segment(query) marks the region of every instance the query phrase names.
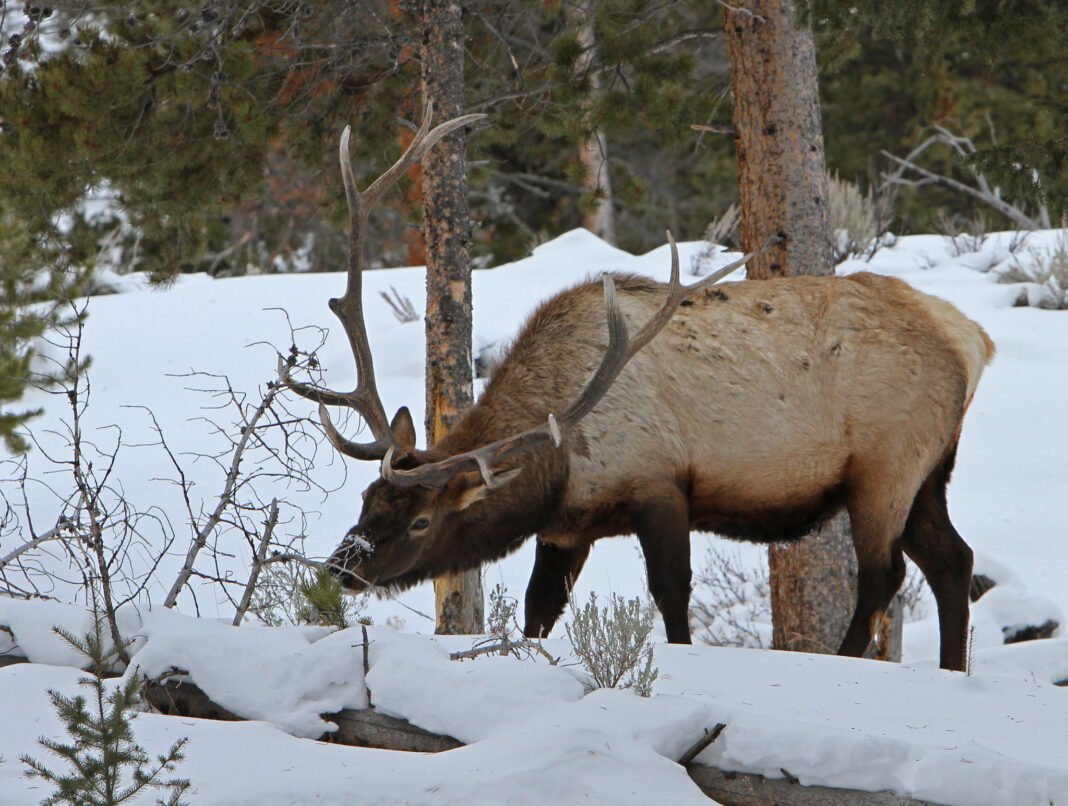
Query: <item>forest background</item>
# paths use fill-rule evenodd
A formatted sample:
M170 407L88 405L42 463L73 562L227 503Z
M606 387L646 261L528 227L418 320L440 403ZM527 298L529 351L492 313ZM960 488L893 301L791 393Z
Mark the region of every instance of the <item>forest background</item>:
M412 136L404 123L421 118L418 20L409 4L395 0L147 2L5 2L0 20L0 279L0 405L17 399L29 371L27 344L53 312L24 313L27 301L59 298L61 288L80 290L103 270L148 272L161 283L181 272L206 271L217 276L264 272L340 270L345 260L344 207L335 165L338 131L353 124L356 165L374 178ZM615 227L597 233L633 253L661 244L665 228L694 239L728 210L738 195L721 4L654 0L487 0L464 4L467 110L489 116L469 134L471 251L477 268L519 258L540 242L611 211ZM936 135L915 161L934 174L974 186L976 170L987 174L1018 209L1058 219L1067 184L1068 61L1063 13L1050 3L977 2L835 3L814 1L808 8L820 59L820 89L828 171L875 203L877 231L975 233L1012 224L984 200L928 179L903 186L897 161ZM421 264L419 182L411 181L375 212L367 251L382 266ZM0 412L0 432L9 438L26 412ZM718 240L737 245L728 216Z

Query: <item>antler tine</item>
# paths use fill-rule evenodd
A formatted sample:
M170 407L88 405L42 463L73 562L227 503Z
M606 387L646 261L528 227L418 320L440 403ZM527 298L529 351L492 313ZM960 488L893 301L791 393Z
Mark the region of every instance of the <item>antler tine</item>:
M382 476L396 486L419 486L441 487L457 473L474 468L479 470L487 486L494 487L493 466L507 457L549 442L557 447L561 446L563 434L572 428L597 405L633 356L663 329L684 299L693 293L723 278L769 247L777 239L770 239L759 251L748 254L692 285L686 286L681 284L678 248L670 232L667 237L671 252L671 274L667 299L653 317L641 328L633 339L629 337L625 319L619 307L612 275L604 274L603 282L608 333L608 345L600 364L579 395L559 418L550 413L547 423L471 451L421 466L412 470L397 470L383 462Z
M385 192L390 189L425 152L443 137L485 115L466 115L445 122L432 129L433 103L427 102L422 123L412 142L399 159L362 193L357 188L350 152L351 127L346 126L340 139L339 158L349 217L350 230L346 288L343 297L330 300L330 307L344 327L357 366L358 384L352 392L340 393L288 380L287 385L297 394L320 403L320 418L329 440L342 454L359 459L381 459L390 447L397 443L376 387L373 360L365 325L362 302L362 279L365 237L369 213ZM344 438L335 428L323 404L347 406L358 411L370 428L375 439L368 443L355 443Z
M324 403L319 404L319 417L327 437L336 450L346 456L360 460L378 460L393 450L393 443L378 439L370 443L357 443L349 440L342 435L334 425Z
M423 121L408 147L396 163L371 184L363 194L367 207L373 206L385 191L391 188L408 170L416 162L441 139L456 130L476 121L487 118L485 114L479 113L460 116L442 123L430 130L433 114L433 102L428 100L424 108Z

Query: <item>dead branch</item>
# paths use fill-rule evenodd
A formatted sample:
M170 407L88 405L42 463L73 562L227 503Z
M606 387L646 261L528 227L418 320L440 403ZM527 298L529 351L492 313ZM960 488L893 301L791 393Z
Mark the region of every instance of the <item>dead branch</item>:
M65 532L69 532L71 528L70 523L63 517L54 528L34 537L29 541L14 549L0 559L0 570L23 554L36 548L49 541L66 537Z
M285 386L289 371L288 365L279 356L276 379L268 387L252 414L244 424L241 434L231 453L231 459L222 490L215 507L197 531L188 551L183 566L165 598L163 607L174 608L178 595L188 582L197 556L207 543L209 538L221 521L228 508L233 504L235 491L239 484L241 463L259 422L271 406L279 391Z
M758 22L763 23L767 22L767 18L746 8L740 7L729 3L724 0L716 0L717 4L729 11L747 16Z
M519 653L524 651L536 653L547 659L550 665L558 665L559 659L552 656L540 642L525 638L515 641L511 640L508 636L503 636L499 639L479 645L469 650L450 653L450 660L461 660L472 659L483 655L494 654L506 655L511 654L516 657L520 657Z
M645 55L651 55L660 53L669 50L675 46L684 42L695 40L717 40L723 37L723 30L703 29L691 29L674 35L655 44L645 52Z
M885 151L881 151L883 155L902 167L915 172L928 181L942 184L953 189L971 196L988 205L1008 218L1023 229L1041 229L1041 223L1037 220L1024 213L1018 208L1000 199L996 195L985 193L980 189L972 187L955 179L928 170ZM905 186L915 184L901 178L897 183Z
M933 145L940 144L948 147L961 158L970 158L978 152L971 138L955 134L944 127L936 125L931 127L935 133L921 142L904 157L900 157L884 150L880 152L897 166L896 170L884 175L884 184L916 187L932 183L940 184L975 198L1005 216L1022 229L1034 230L1050 227L1048 210L1043 206L1039 207L1038 218L1031 216L1015 205L1003 199L998 188L992 187L983 173L973 168L968 168L975 180L974 187L951 177L931 171L920 166L915 160ZM920 179L905 179L907 172L914 172Z
M703 132L707 132L731 136L735 136L737 131L733 126L729 125L716 126L703 124L690 124L691 130Z
M705 730L704 735L682 754L677 763L685 767L689 765L702 751L715 742L726 727L726 723L718 723L710 730Z
M239 605L232 622L233 626L239 626L248 608L262 569L267 550L272 538L273 532L278 520L278 502L276 498L271 501L269 513L265 524L264 531L254 556L252 568Z

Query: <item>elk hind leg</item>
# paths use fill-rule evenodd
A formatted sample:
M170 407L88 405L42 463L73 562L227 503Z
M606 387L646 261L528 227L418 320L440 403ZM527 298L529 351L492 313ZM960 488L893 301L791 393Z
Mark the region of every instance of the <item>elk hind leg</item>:
M636 532L646 561L649 589L663 619L668 642L686 644L691 643L689 624L689 604L691 589L691 576L688 502L680 490L673 489L654 500L647 500L639 505L636 511Z
M525 616L524 635L529 638L542 638L547 637L563 611L573 586L588 556L590 548L588 544L580 548L568 549L537 541L534 566L525 596Z
M945 669L965 671L969 608L969 596L973 558L973 553L951 523L946 502L946 486L953 468L955 445L923 484L910 512L902 539L904 550L922 571L936 599L940 631L940 666Z
M867 650L875 633L876 627L905 578L905 565L899 536L903 528L904 514L898 512L893 500L883 495L855 496L849 505L850 524L857 561L857 597L855 610L847 631L838 651L839 655L862 657Z

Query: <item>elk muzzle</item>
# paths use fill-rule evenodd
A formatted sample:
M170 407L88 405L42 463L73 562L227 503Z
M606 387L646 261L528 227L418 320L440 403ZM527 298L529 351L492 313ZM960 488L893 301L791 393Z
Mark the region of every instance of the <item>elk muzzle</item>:
M340 545L326 562L327 567L331 573L343 586L349 592L356 593L363 592L374 584L374 579L368 579L362 568L364 559L368 557L373 551L373 546L362 536L351 530Z

